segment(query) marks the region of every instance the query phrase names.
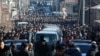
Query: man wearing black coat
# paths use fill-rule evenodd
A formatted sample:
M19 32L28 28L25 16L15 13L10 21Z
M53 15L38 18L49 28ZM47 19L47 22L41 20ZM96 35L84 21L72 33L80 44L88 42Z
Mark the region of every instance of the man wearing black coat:
M41 37L39 41L36 43L35 50L35 55L40 56L48 56L49 54L49 48L46 41L45 42L44 37Z
M67 50L66 51L67 54L71 56L82 56L81 53L74 44L75 43L69 43L69 46Z
M12 56L12 53L10 49L6 47L4 41L2 40L0 40L0 56Z
M99 51L94 55L96 56L100 56L100 44L98 47Z
M20 47L22 47L20 51L19 52L19 56L29 56L29 51L28 50L29 48L28 43L22 43L22 46Z

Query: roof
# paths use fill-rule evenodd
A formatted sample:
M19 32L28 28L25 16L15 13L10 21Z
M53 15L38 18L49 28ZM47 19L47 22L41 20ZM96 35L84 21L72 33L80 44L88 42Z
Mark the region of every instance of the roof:
M21 39L23 40L7 40L3 41L8 43L9 42L27 42L29 40L25 39Z
M59 30L59 28L53 27L51 28L44 28L43 30L51 31L55 31Z
M38 31L37 34L44 34L42 33L47 34L57 34L57 32L47 31Z
M28 24L28 22L18 22L18 24Z
M91 43L91 40L85 40L77 39L75 40L70 40L71 42L78 43Z
M45 24L44 27L60 27L58 25L52 24Z

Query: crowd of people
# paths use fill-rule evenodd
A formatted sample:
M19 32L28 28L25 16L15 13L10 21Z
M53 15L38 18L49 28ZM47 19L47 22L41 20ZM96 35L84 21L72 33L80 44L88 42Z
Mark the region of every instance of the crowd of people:
M50 48L49 47L46 41L42 39L36 43L34 41L34 37L36 36L34 36L36 32L41 30L44 26L42 25L45 25L41 23L35 24L37 25L30 23L28 25L22 26L17 26L10 31L8 32L4 31L6 30L6 27L1 27L0 30L0 41L1 39L0 46L0 56L5 56L7 52L7 55L10 56L8 55L13 56L11 55L15 56L17 55L20 56L18 55L24 56L22 55L27 56L51 56ZM59 26L61 27L61 28L63 32L63 37L62 35L63 40L59 40L56 45L54 45L52 49L53 49L52 54L54 56L65 56L63 55L68 56L81 56L81 51L78 49L76 47L73 43L69 42L70 39L74 39L89 40L95 41L98 43L91 45L91 47L87 53L87 56L92 56L92 55L96 56L100 54L99 48L100 49L99 45L100 35L99 27L93 27L85 26L81 26L75 25L71 26L64 24ZM21 48L17 49L19 48L17 48L15 43L11 43L11 47L10 45L9 48L5 47L4 43L5 44L7 44L3 42L6 40L18 40L25 39L29 40L30 34L28 33L32 33L31 35L31 39L30 41L32 42L22 43ZM13 53L14 52L16 53Z
M81 50L80 50L71 42L69 40L73 39L90 40L94 42L90 44L92 44L90 49L88 50L86 55L89 56L99 56L100 54L100 27L98 26L93 26L95 27L84 25L85 26L81 26L73 24L74 25L70 24L67 24L66 20L61 19L56 16L48 15L44 15L42 11L38 10L39 11L30 11L24 16L22 21L27 21L28 23L27 25L19 26L17 26L16 21L14 27L9 31L7 33L6 29L8 29L4 26L5 27L0 27L0 56L82 56ZM63 36L61 38L63 39L58 40L58 42L54 45L50 47L47 42L43 39L43 37L40 38L42 39L38 40L40 41L34 42L35 34L38 30L39 31L44 28L44 24L50 24L48 23L52 24L50 23L54 24L59 25L59 26L62 30L63 32ZM19 49L16 45L16 43L11 43L9 47L6 46L5 40L20 40L22 39L26 39L29 41L26 43L22 43L20 48ZM71 23L73 23L72 21Z

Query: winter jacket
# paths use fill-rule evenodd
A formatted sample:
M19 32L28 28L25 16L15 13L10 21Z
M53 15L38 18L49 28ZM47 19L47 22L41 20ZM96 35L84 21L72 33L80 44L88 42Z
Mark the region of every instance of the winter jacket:
M11 50L5 46L4 49L0 50L0 56L13 56Z
M80 51L75 48L68 48L70 49L66 50L66 53L71 56L82 56L81 53L82 52L78 52Z

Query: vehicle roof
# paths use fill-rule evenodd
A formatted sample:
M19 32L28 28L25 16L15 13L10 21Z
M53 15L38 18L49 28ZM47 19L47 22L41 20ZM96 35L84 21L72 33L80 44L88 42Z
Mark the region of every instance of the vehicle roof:
M76 45L84 45L82 46L88 45L86 46L91 46L91 44L87 43L73 43Z
M6 46L10 46L12 42L13 43L16 43L16 45L21 45L23 43L27 43L29 41L25 39L21 39L23 40L6 40L4 41Z
M3 42L7 43L16 42L27 42L29 40L23 39L21 40L6 40Z
M4 45L9 46L11 45L11 43L7 43ZM14 43L17 45L22 45L22 43Z
M78 43L91 43L91 40L85 40L77 39L75 40L70 40L71 42Z
M52 24L44 24L44 27L60 27L58 25Z
M35 34L43 34L41 33L50 34L57 34L57 32L47 31L39 31Z
M45 28L42 30L47 30L48 32L48 30L52 31L56 31L60 29L56 27L51 27L53 28Z
M18 24L28 24L28 22L18 22Z

